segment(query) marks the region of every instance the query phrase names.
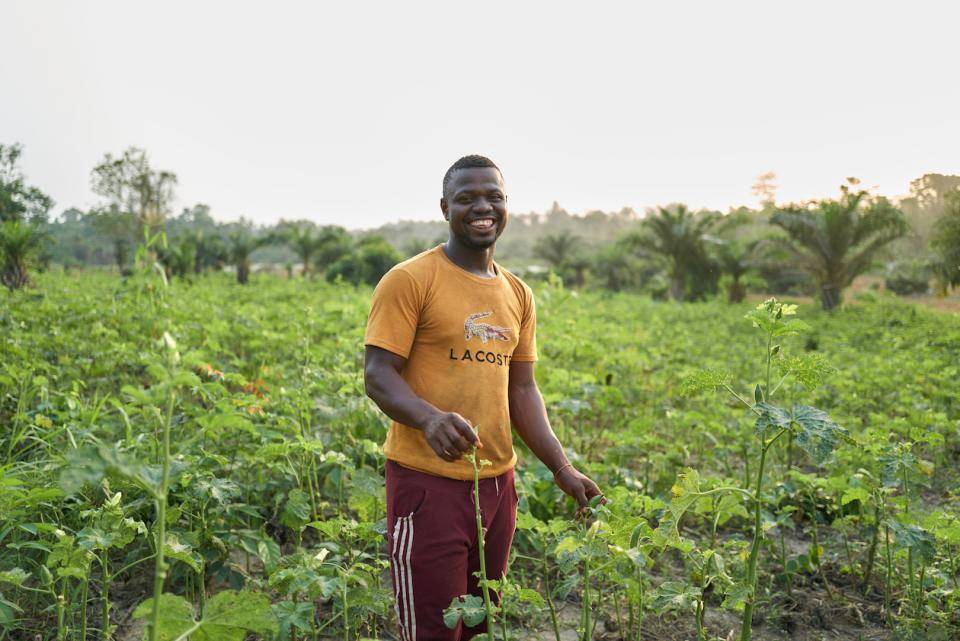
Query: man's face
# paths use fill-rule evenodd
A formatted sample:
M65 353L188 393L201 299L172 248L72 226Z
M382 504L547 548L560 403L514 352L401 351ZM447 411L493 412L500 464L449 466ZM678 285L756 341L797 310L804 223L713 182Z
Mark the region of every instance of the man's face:
M493 245L505 229L508 217L507 200L502 177L496 168L468 168L456 171L451 178L441 202L441 208L454 236L466 246L475 249L486 249Z

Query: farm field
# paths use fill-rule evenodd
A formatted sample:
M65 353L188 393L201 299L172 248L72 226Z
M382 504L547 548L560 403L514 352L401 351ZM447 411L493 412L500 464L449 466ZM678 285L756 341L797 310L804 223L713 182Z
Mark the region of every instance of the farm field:
M583 520L518 440L519 518L511 572L499 585L505 598L495 637L515 639L731 639L739 636L744 608L751 609L753 639L957 639L960 628L960 317L865 292L856 303L827 314L808 302L797 309L753 302L662 303L635 295L570 291L555 283L532 283L538 306L539 381L555 430L574 461L599 482L608 500ZM384 536L383 441L388 421L363 394L362 339L371 289L298 278L256 276L244 287L223 273L170 283L146 269L125 280L109 273L42 274L33 287L0 297L0 640L138 639L151 616L169 641L201 629L211 640L243 639L247 633L280 640L396 638ZM159 552L167 571L154 573ZM165 596L153 602L158 581Z

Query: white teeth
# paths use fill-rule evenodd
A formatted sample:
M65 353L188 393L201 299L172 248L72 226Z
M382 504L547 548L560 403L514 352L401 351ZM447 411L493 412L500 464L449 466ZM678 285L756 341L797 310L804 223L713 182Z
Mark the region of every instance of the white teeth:
M493 220L489 219L482 219L471 222L470 225L476 228L485 229L489 228L493 226Z

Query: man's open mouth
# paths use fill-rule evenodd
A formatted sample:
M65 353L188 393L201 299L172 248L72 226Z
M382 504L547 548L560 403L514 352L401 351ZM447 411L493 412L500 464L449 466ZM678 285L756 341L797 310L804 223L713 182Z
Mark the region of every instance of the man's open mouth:
M468 225L475 229L484 230L492 229L495 224L495 220L492 218L479 218L470 222Z

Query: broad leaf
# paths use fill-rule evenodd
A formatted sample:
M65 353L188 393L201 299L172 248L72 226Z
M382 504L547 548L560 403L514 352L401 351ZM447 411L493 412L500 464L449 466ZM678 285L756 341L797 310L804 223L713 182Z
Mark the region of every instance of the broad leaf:
M660 613L671 611L685 611L693 608L697 602L701 600L702 594L700 589L685 583L677 581L665 581L654 591L652 602L653 609Z
M934 560L936 552L935 545L935 540L932 534L925 529L916 525L908 524L902 524L894 520L890 520L886 522L895 535L897 548L912 550L915 557L923 563L928 564Z
M272 606L272 610L279 623L279 632L281 640L290 639L293 628L307 633L311 632L313 619L315 615L315 608L312 603L306 602L281 601Z
M203 616L200 620L195 620L192 605L183 598L170 594L161 595L157 633L159 641L175 641L182 636L186 636L192 641L243 641L249 631L266 638L276 633L278 629L277 621L271 609L269 598L265 594L249 591L224 590L216 594L207 601ZM150 618L153 606L153 598L139 604L134 613L134 618Z
M829 457L842 439L847 439L847 431L835 423L826 412L809 406L793 406L793 421L798 428L794 432L794 442L805 451L819 464L824 463Z
M486 615L483 598L475 595L463 595L453 599L450 604L443 612L443 619L446 626L451 629L455 628L458 622L462 620L465 626L472 627L477 625L485 619Z
M791 418L789 413L783 409L764 402L756 404L755 407L760 413L755 424L755 429L758 434L765 435L771 427L776 431L790 428Z

